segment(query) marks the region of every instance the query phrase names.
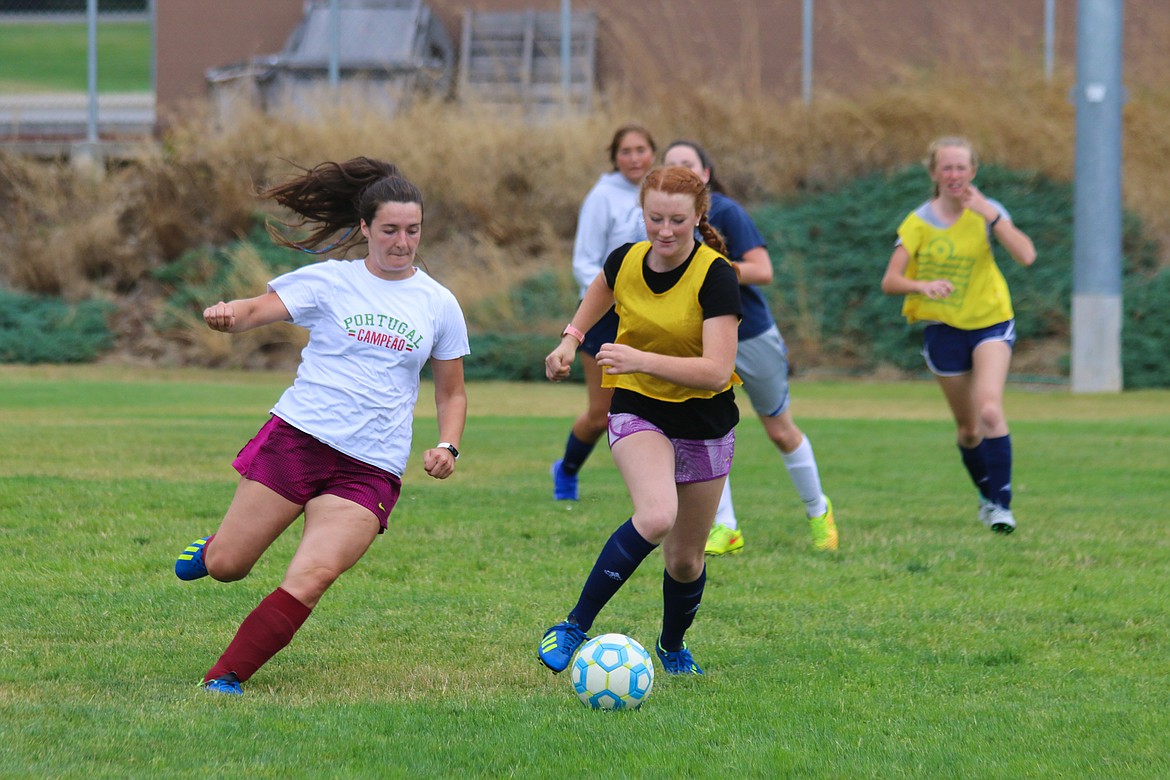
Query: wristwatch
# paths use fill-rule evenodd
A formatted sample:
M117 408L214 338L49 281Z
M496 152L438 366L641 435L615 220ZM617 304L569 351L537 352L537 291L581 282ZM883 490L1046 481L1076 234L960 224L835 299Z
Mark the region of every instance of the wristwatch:
M452 443L443 441L438 443L435 447L440 448L445 448L452 454L455 460L459 460L460 455L459 451Z

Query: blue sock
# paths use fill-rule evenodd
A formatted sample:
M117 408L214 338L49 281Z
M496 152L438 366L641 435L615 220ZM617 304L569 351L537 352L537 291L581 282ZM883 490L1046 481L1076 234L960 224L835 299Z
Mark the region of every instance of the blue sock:
M963 463L976 487L984 498L991 500L988 478L988 467L986 461L985 447L986 439L974 448L965 448L960 445L958 447Z
M570 431L566 444L560 470L565 474L570 476L575 475L584 464L593 450L596 443L584 443Z
M659 642L664 650L675 651L682 649L684 634L692 624L700 605L705 586L706 572L705 566L698 579L689 583L681 583L675 580L664 569L663 582L663 626Z
M1011 477L1012 471L1012 449L1010 434L1001 437L984 439L982 444L987 472L988 498L992 501L1005 509L1009 509L1012 497Z
M631 520L627 520L610 536L598 557L585 583L577 604L569 615L582 630L588 631L599 612L656 546L643 538L634 527Z

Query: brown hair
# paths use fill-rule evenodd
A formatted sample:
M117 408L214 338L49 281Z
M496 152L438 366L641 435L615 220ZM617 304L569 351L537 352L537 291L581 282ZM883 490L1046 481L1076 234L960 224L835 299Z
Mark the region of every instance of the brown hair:
M357 230L360 220L371 224L379 207L386 202L423 204L421 192L415 185L404 178L395 164L366 157L357 157L343 162L324 162L310 169L301 168L302 173L289 180L263 190L260 195L292 210L297 216L291 221L280 223L286 227L296 229L314 224L305 239L298 243L281 234L269 222L267 230L277 244L317 254L340 247L343 251L363 241L363 236ZM341 239L322 249L318 248L342 229L348 231Z
M682 194L692 196L696 213L701 216L697 228L705 243L726 257L727 248L721 235L708 221L708 212L710 204L710 194L707 186L697 174L686 168L679 166L657 167L651 170L643 180L640 188L639 202L644 209L646 196L649 191L658 191L668 194Z
M714 166L705 149L697 142L685 139L679 139L670 143L664 151L664 157L672 149L678 147L687 147L693 150L698 158L701 166L707 169L709 174L707 185L714 192L727 194L726 190L716 176Z
M944 136L932 141L928 148L928 153L923 163L929 173L933 173L936 165L939 150L943 148L964 148L969 151L972 168L977 170L979 163L979 158L973 146L969 140L960 136ZM938 197L940 191L936 182L933 187L933 197Z
M652 151L656 154L657 148L652 135L646 127L640 124L631 122L619 127L614 133L608 148L610 160L614 167L614 170L617 170L616 160L618 151L626 135L633 133L637 133L643 136L647 141Z

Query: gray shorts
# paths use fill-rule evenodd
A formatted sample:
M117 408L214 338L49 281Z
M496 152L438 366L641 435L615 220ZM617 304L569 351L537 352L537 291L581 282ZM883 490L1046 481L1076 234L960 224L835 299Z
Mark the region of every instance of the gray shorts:
M764 417L774 417L784 412L790 403L788 382L789 370L786 345L775 323L770 329L754 337L739 342L738 346L735 369L743 382L743 386L757 414Z

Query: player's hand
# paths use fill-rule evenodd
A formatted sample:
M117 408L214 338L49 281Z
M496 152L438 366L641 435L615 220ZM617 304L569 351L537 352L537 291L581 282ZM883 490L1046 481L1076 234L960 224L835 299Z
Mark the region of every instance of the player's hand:
M233 304L221 301L203 310L203 317L206 324L213 330L221 332L230 332L235 325L236 317Z
M997 210L975 185L972 183L967 185L961 197L960 203L963 207L979 213L985 220L989 222L995 219L998 214Z
M606 343L601 347L596 356L598 365L603 368L604 373L612 375L635 373L641 371L641 358L644 353L642 351L624 344Z
M925 283L921 291L922 294L933 300L945 299L953 293L954 287L950 281L943 279L937 279Z
M551 381L558 382L568 377L575 354L575 350L572 345L565 343L571 341L571 338L563 338L562 343L545 358L546 377Z
M454 473L456 459L449 450L444 447L427 449L424 453L424 469L429 476L438 479L446 479Z

